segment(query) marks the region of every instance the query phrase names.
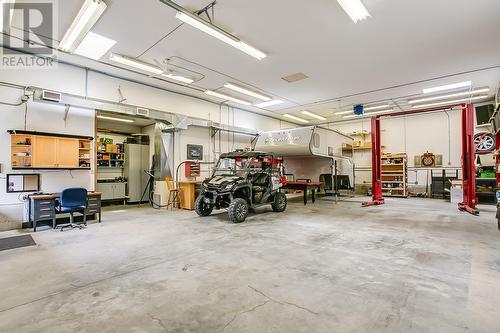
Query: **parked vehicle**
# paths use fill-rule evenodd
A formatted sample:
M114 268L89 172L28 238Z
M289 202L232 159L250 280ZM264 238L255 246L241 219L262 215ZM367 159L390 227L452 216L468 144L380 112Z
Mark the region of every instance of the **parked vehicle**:
M270 204L274 212L282 212L286 209L287 203L286 195L280 191L284 181L281 159L275 158L271 153L236 151L221 155L212 176L203 182L203 189L195 202L195 211L200 216L209 216L214 209L227 208L230 220L235 223L243 222L247 217L249 209Z

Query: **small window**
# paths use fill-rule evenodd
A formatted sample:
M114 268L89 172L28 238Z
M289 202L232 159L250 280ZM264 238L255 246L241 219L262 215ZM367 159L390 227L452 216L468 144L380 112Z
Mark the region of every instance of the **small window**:
M320 146L320 135L318 133L314 133L313 136L313 144L314 148L319 148Z

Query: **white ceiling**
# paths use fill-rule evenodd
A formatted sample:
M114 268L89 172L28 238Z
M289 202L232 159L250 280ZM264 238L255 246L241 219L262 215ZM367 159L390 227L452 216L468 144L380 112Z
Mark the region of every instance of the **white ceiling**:
M175 16L175 11L158 0L112 0L107 2L108 8L92 31L118 41L111 51L153 63L169 57L174 64L206 76L194 84L195 90L107 66L107 55L98 63L75 56L61 55L63 59L111 73L129 77L220 102L220 100L202 94L201 89L215 89L254 101L250 98L221 88L226 81L239 82L288 102L271 108L265 113L277 116L286 112L294 114L306 109L330 117L334 111L359 103L366 103L395 99L404 105L404 97L420 94L422 88L472 79L475 87L490 86L492 97L500 79L500 0L362 0L372 16L355 25L335 0L290 1L286 0L218 0L215 9L215 23L268 54L267 58L259 61L185 24L164 39L159 41L181 23ZM84 0L59 0L59 40L70 24ZM178 0L178 4L192 11L202 8L212 1ZM310 78L294 83L286 83L281 77L302 71ZM476 71L457 76L453 74ZM258 109L250 107L253 111L264 112ZM489 70L476 70L497 66Z

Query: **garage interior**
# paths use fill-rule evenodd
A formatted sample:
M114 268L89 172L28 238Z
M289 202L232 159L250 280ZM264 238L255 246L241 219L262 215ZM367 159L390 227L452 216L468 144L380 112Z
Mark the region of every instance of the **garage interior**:
M500 295L500 72L500 2L493 0L392 1L386 0L317 0L305 2L276 1L208 0L89 0L43 1L0 0L2 38L0 80L0 332L499 332Z

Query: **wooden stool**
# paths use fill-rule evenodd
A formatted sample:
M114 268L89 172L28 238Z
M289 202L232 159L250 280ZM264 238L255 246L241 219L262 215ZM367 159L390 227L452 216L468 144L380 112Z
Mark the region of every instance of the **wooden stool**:
M166 177L165 179L167 186L168 193L167 208L167 210L170 205L172 211L174 207L176 204L178 208L180 205L180 196L181 188L176 188L172 177Z

